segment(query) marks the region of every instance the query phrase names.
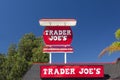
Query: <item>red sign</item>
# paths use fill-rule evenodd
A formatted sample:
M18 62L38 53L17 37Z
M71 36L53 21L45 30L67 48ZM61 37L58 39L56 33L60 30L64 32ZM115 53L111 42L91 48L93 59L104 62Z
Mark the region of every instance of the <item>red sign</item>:
M79 66L40 66L40 74L41 78L100 78L104 77L104 69L102 65L83 65Z
M49 52L53 53L57 53L55 52L60 53L66 53L64 52L68 53L72 53L73 52L73 48L70 46L46 46L43 48L43 52L46 53L51 53Z
M73 37L72 31L70 27L71 26L48 26L46 27L45 27L43 35L44 43L45 41L46 45L70 45L72 41L72 35Z

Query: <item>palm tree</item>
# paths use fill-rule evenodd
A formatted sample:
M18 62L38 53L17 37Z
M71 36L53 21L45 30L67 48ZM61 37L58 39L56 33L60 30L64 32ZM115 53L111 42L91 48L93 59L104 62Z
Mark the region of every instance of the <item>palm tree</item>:
M109 54L112 54L113 52L120 51L120 29L119 29L115 32L115 36L117 40L117 41L114 42L109 46L102 50L100 54L99 53L99 58L103 56L105 53L109 52Z

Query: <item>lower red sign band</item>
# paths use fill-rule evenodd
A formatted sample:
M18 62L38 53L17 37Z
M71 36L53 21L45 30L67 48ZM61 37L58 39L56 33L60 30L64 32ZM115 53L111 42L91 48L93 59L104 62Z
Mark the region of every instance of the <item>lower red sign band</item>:
M40 74L41 78L100 78L104 77L104 69L102 65L83 65L79 66L40 66Z

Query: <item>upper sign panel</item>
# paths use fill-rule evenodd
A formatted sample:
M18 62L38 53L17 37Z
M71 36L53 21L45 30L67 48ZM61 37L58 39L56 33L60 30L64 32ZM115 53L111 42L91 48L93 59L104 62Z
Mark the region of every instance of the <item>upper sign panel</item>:
M74 19L40 19L39 22L41 26L76 26L77 21Z

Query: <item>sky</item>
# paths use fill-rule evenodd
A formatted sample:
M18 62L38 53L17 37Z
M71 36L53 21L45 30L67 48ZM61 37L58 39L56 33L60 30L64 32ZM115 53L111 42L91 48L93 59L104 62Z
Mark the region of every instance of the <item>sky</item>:
M42 36L43 31L44 29L45 28L39 25L39 20L43 18L73 18L77 20L77 25L74 27L72 27L73 35L73 40L71 45L72 45L74 49L74 53L71 53L67 54L67 62L69 63L92 62L111 62L115 61L119 56L120 58L120 52L115 52L114 54L110 55L108 53L104 55L101 59L98 59L98 56L101 51L106 47L116 40L114 36L115 31L120 28L120 0L0 0L0 52L3 53L7 53L8 48L10 44L14 43L18 43L20 39L24 34L32 32L33 33L37 36ZM64 53L52 54L52 62L55 63L57 62L62 63L64 62Z

